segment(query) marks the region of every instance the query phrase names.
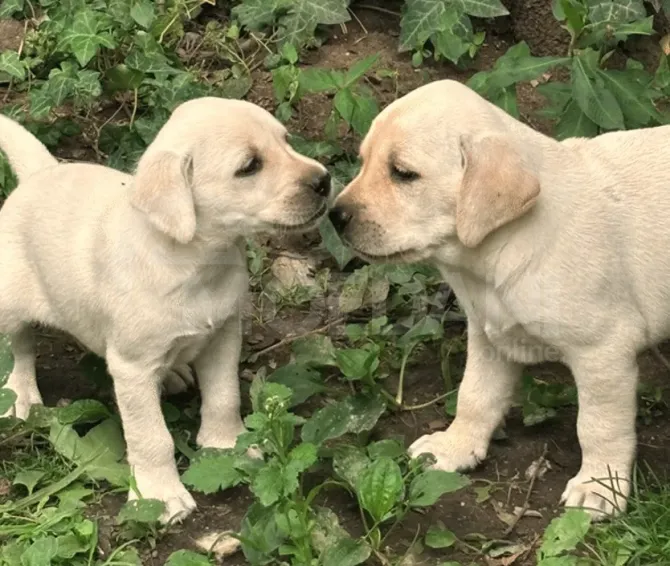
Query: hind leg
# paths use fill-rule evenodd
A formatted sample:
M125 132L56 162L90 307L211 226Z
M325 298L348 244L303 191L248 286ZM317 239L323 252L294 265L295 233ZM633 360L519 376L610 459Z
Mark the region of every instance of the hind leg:
M15 331L8 334L12 353L14 358L14 366L5 386L15 392L17 398L14 406L8 411L7 415L13 415L21 419L26 419L32 405L43 403L36 381L36 353L34 333L31 327L25 324Z

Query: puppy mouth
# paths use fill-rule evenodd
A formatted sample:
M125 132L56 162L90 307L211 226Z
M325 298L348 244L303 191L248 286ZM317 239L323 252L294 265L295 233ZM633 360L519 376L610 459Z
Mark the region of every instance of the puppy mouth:
M295 224L273 223L270 225L274 230L278 230L292 232L303 232L316 227L327 211L327 203L325 200L316 212L305 221L301 223Z
M416 248L409 248L393 252L381 254L376 254L364 251L348 242L346 242L358 256L367 261L375 263L412 263L425 258L427 254L427 248L420 249Z

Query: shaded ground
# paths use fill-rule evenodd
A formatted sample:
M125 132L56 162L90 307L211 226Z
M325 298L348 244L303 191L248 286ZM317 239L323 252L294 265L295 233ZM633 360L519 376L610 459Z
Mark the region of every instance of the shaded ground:
M507 538L512 542L528 543L531 549L514 564L535 564L533 545L556 512L558 499L568 479L577 472L581 460L575 429L576 409L568 408L560 411L558 419L536 427L524 427L518 410L513 411L507 423L508 440L493 443L488 460L471 477L495 483L489 499L478 504L473 488L443 499L425 515L413 514L393 536L393 547L406 549L414 538L417 524L430 525L440 521L465 541L472 535L482 535L486 540L502 539L507 527L499 515L524 504L528 483L523 473L546 449L552 468L536 484L528 500L530 508L540 513L542 518L524 518ZM396 54L398 17L369 9L360 9L356 12L360 22L353 20L347 24L346 31L335 28L322 48L310 54L308 64L345 69L355 60L373 53L380 53L380 67L397 71L397 81L385 79L371 83L382 105L428 81L440 78L466 79L476 70L489 68L514 40L511 26L498 22L489 30L487 41L477 58L476 69L460 70L449 64L427 65L419 70L413 69L408 55ZM78 347L57 333L45 332L39 342L38 372L41 390L47 404L56 404L60 399L96 398L110 400L110 391L86 379L77 364L83 353ZM198 513L159 541L155 550L146 550L145 566L162 566L171 551L194 546L194 539L209 531L236 529L251 500L246 490L236 489L210 497L194 494L200 506ZM384 417L378 429L386 434L404 436L407 444L422 434L444 427L448 422L441 403L424 410ZM640 458L662 473L670 458L670 423L663 414L640 426ZM421 403L443 393L439 368L427 363L411 370L407 378L406 391L412 402ZM320 137L330 106L329 101L325 97L305 100L289 128L308 137ZM280 313L278 320L248 330L247 337L252 337L255 349L279 339L289 329L293 332L305 324L305 313L287 311ZM258 71L249 99L271 110L274 106L270 73ZM339 493L331 492L326 495L325 503L337 511L345 523L355 524L359 518L353 501ZM542 103L530 85L520 87L519 105L525 120L539 129L546 129L546 125L532 117L532 111ZM641 360L642 381L662 385L666 382L667 370L655 357L647 354ZM427 551L424 559L458 560L464 563L487 564L486 560L465 549L447 552ZM561 366L543 365L531 371L549 380L570 381L569 373ZM122 500L111 496L104 500L99 516L115 515ZM109 537L114 521L102 521L102 537ZM556 54L545 44L537 47L537 55ZM239 555L228 560L225 564L243 564L245 560ZM552 43L562 49L562 38L554 38ZM455 359L454 367L462 366L462 359ZM536 25L525 21L518 26Z

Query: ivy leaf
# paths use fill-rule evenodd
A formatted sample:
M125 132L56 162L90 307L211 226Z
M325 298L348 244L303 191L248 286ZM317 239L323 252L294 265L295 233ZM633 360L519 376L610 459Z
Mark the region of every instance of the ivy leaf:
M4 50L0 55L0 71L6 73L12 77L21 81L25 80L26 72L25 64L21 60L18 52L11 50Z
M560 516L552 520L544 533L542 545L538 552L540 559L556 557L566 551L573 550L584 538L590 528L591 518L589 514L581 509L569 509Z
M154 3L148 0L136 0L133 4L130 10L130 14L132 18L137 24L145 29L149 29L154 21L156 17Z
M490 18L509 15L509 12L500 0L457 0L459 5L462 6L463 11L469 15L482 18Z
M72 24L66 28L60 43L60 48L67 46L72 52L81 66L86 66L96 54L100 47L106 47L112 50L116 45L110 36L104 33L100 33L99 24L99 16L95 11L88 9L76 11Z
M313 37L317 25L321 24L328 25L335 25L350 21L350 16L348 10L348 0L294 0L289 6L288 13L280 19L281 29L278 40L296 45L301 45Z
M470 484L470 480L465 476L456 472L449 472L438 470L428 470L423 472L412 480L409 491L409 504L413 507L424 507L432 505L444 494L454 492Z
M365 470L356 485L362 507L371 515L375 522L380 522L389 518L389 514L395 506L402 498L404 485L401 471L399 466L393 459L382 457L371 463Z
M155 499L139 499L126 502L122 507L117 517L118 524L123 524L131 521L136 523L152 524L158 522L165 509L165 502Z
M321 558L323 566L356 566L365 562L370 557L371 549L364 541L350 538L342 538L341 540L327 547Z
M188 550L179 550L170 554L164 566L211 566L211 562L204 555Z
M246 0L232 8L231 14L240 22L238 23L251 30L259 30L274 23L276 14L281 9L290 5L290 0Z
M208 449L202 451L191 463L189 467L182 475L182 481L186 484L203 493L210 494L238 485L244 479L244 475L236 466L240 457L231 450L224 450Z
M573 58L572 73L573 96L581 109L591 120L604 129L615 130L624 129L623 113L614 95L597 80L592 77L593 69L598 69L598 52L588 49Z
M439 31L439 26L447 6L445 0L406 0L404 13L401 22L400 45L399 50L402 52L410 50L423 45L425 42L434 32Z

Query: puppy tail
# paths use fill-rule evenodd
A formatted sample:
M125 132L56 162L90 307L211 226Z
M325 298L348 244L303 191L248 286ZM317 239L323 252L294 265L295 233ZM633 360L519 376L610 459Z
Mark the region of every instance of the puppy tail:
M36 172L58 165L58 161L37 138L21 125L0 113L0 148L5 154L10 164L20 181L24 180Z

